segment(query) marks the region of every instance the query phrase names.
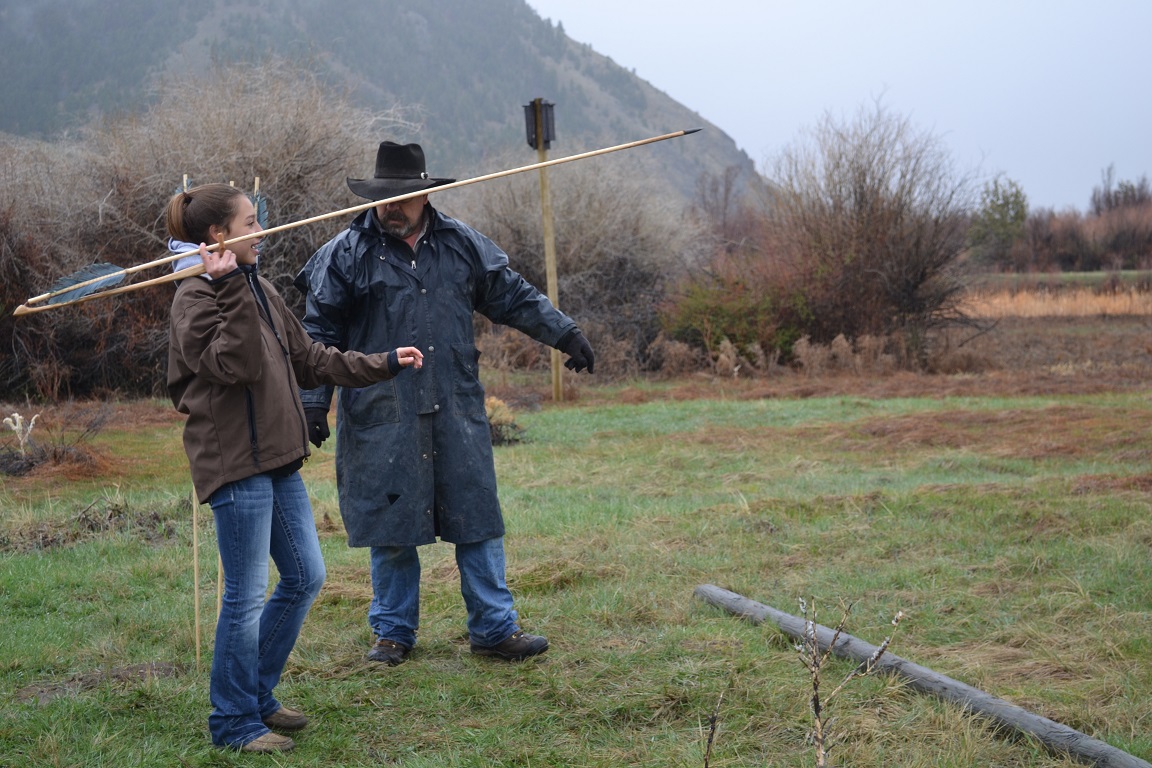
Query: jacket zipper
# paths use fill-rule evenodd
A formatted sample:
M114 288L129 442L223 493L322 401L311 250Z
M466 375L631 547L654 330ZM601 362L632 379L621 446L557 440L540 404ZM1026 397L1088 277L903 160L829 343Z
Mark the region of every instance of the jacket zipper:
M258 277L254 272L246 273L249 286L257 300L258 308L263 319L271 329L281 351L288 375L289 397L292 402L296 401L295 394L292 390L295 380L295 374L291 364L290 353L273 321L271 310L264 293L257 283ZM307 452L308 436L308 429L306 420L301 409L296 408L296 414L299 421L302 443Z
M245 387L245 394L251 453L254 467L259 468L259 447L256 423L254 398L250 387Z

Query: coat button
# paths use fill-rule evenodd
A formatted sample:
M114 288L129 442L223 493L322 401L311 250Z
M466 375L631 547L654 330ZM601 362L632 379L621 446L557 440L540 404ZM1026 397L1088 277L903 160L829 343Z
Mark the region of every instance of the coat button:
M435 411L438 411L440 408L439 404L435 404L433 407L434 412Z

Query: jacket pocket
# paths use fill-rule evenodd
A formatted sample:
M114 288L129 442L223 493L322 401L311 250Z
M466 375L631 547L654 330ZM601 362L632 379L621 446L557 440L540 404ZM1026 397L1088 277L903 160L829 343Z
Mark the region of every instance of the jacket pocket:
M339 407L342 412L345 424L356 429L370 427L383 424L399 422L399 404L394 380L387 380L362 388L339 388Z
M461 413L482 415L486 414L484 401L485 393L479 377L479 362L480 353L474 344L464 343L454 343L452 347L454 392L455 396L453 399Z

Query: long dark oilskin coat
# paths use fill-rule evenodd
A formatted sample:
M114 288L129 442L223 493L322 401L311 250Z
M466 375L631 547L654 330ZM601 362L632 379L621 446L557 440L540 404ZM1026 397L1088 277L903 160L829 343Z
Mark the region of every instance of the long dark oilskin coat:
M296 277L295 286L308 294L304 326L313 339L344 349L373 352L414 345L424 353L423 367L397 379L362 388L340 388L336 415L336 468L340 510L351 546L415 546L434 542L437 536L450 543L473 543L504 535L504 525L497 493L492 447L473 329L474 311L553 347L577 325L511 267L507 255L486 236L426 205L431 224L413 252L406 243L379 231L371 209L359 215L349 227L319 249ZM323 387L301 393L304 407L330 407L332 387Z

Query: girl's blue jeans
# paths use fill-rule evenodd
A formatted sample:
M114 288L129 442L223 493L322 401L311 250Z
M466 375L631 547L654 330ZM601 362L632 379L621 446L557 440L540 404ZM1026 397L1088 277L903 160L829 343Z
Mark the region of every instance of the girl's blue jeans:
M222 605L217 624L210 680L211 715L208 723L214 745L239 747L269 731L262 721L281 707L273 694L307 614L322 585L326 575L310 503L300 474L279 478L261 474L225 485L210 497L224 577ZM269 576L269 557L280 575L272 596L266 598Z

